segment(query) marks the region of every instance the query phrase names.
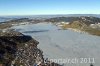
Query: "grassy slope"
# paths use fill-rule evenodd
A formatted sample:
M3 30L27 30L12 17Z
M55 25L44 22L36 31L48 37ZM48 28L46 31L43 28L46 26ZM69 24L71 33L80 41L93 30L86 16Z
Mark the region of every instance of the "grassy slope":
M72 22L74 23L69 24L65 25L67 24L63 24L62 28L64 29L68 28L72 28L77 29L90 33L90 34L100 36L100 30L96 29L94 29L88 26L84 23L77 21Z

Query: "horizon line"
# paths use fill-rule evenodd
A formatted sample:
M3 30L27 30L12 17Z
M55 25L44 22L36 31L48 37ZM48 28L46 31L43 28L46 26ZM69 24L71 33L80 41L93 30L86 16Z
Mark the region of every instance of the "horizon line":
M35 14L23 15L25 14L21 15L0 15L1 16L40 16L53 15L100 15L100 14L89 14L85 13L87 14L83 13L85 14Z

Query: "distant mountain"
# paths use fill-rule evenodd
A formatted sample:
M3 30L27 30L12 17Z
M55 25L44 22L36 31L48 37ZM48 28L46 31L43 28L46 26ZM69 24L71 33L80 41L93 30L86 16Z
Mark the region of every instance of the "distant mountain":
M70 17L79 17L84 16L91 17L89 16L93 17L97 17L100 18L100 14L69 14L65 16Z
M86 16L99 17L100 19L100 14L56 14L52 15L26 15L22 16L24 15L20 16L22 15L18 16L0 16L1 19L2 17L5 18L13 18L11 19L18 18L27 18L38 19L36 18L40 19L44 18L48 18L61 17L75 17Z
M87 25L91 24L100 23L100 18L96 17L88 16L82 16L78 17L57 17L44 20L47 22L70 22L70 23L74 21L78 21L86 23Z

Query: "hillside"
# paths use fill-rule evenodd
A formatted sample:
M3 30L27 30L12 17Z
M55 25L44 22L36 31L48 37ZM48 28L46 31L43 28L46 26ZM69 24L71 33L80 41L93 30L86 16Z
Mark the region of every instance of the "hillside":
M89 16L91 17L85 16L82 16L78 17L58 17L47 19L44 21L51 22L70 22L77 21L81 21L87 24L87 25L91 24L100 23L100 18L96 17Z
M8 31L6 32L0 32L0 65L3 66L33 66L42 64L40 65L43 66L50 66L48 65L53 66L61 66L55 63L52 63L48 62L44 63L43 53L39 48L38 50L37 45L40 43L32 38L32 37L21 34L23 33L12 31Z
M78 32L83 31L81 32L86 32L93 35L97 35L100 36L100 18L94 17L85 17L81 16L83 17L60 17L56 18L52 18L48 21L51 21L55 23L59 26L60 24L62 28L65 29L69 28L81 30ZM52 20L53 20L54 21L52 21ZM68 24L67 25L67 23L68 23Z

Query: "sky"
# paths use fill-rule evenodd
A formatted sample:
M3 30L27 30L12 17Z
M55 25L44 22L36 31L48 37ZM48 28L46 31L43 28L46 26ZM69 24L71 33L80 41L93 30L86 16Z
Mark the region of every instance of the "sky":
M0 0L0 16L3 15L44 15L59 14L100 14L100 0Z

